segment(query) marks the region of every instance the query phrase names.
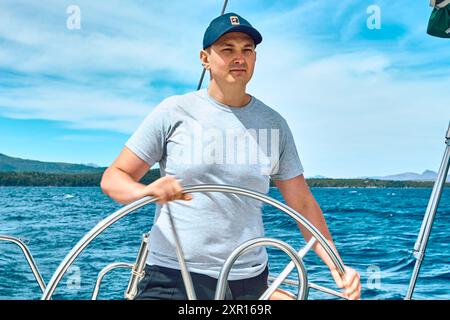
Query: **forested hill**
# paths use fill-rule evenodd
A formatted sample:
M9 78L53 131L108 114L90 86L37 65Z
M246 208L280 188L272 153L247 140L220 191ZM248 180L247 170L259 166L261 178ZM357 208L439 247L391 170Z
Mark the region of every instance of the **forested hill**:
M84 186L99 187L103 172L82 174L60 174L33 172L0 172L0 186ZM408 188L412 188L421 187L430 188L434 185L432 181L392 181L369 179L316 179L307 179L307 183L311 187L354 188L387 188L391 187ZM151 169L141 180L142 183L148 184L160 177L159 169Z
M56 162L45 162L11 157L0 153L0 172L38 172L42 173L63 174L75 174L98 173L103 172L106 168L90 166L81 164L62 163Z
M94 186L99 187L102 175L106 168L80 164L76 164L52 162L44 162L10 157L0 153L0 186ZM428 188L433 186L433 181L398 181L366 178L358 179L309 178L307 181L309 186L312 187L372 188L395 187L405 188L424 187ZM152 182L160 177L160 170L157 168L149 171L140 182L147 184Z

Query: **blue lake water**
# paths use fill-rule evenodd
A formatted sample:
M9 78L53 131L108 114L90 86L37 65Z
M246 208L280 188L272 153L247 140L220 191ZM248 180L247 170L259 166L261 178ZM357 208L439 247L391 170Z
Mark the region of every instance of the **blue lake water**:
M412 252L432 189L410 189L388 188L371 189L349 188L313 188L312 191L322 208L337 247L345 263L360 272L363 288L362 299L402 299L406 291L414 264ZM98 187L0 187L0 233L21 238L27 244L37 263L45 282L48 282L61 261L75 244L102 219L121 207L103 194ZM98 272L111 262L134 262L141 239L141 235L149 230L153 222L154 205L151 204L122 219L99 236L75 261L74 265L63 278L54 295L53 299L90 299ZM450 190L444 190L413 299L450 299L450 294ZM0 299L40 299L41 293L19 248L12 244L0 241ZM298 249L305 244L294 221L283 213L269 206L264 206L264 221L266 229L266 236L281 239ZM108 274L105 278L98 299L122 299L129 277L129 270L119 269ZM337 289L327 268L311 250L304 259L310 281L332 288ZM271 274L279 273L290 260L285 254L275 249L268 249ZM312 290L308 296L312 299L334 299L331 296ZM269 195L277 199L282 200L277 188L271 188ZM295 278L294 272L289 278Z

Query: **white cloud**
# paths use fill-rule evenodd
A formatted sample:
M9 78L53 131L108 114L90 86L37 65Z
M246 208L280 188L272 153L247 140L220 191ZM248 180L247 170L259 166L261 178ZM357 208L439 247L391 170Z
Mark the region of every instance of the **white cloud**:
M130 99L125 99L104 91L91 91L87 88L73 88L69 86L46 86L42 87L34 87L26 89L21 88L15 89L8 89L8 95L0 95L0 106L8 106L8 108L0 109L0 113L4 116L21 119L42 119L62 121L72 124L71 126L76 128L105 129L128 133L133 130L147 113L151 110L152 106L148 104ZM26 96L23 95L25 90Z
M297 140L298 147L302 152L306 168L312 175L320 173L331 176L355 176L367 174L382 175L395 162L400 170L420 171L426 168L436 168L433 164L439 161L443 134L450 119L450 107L448 109L450 77L435 79L396 79L392 59L385 54L371 51L331 56L310 62L306 60L303 65L286 58L291 56L282 54L283 59L276 59L280 52L268 48L259 54L259 64L270 66L276 61L273 67L259 69L252 88L263 100L284 115L290 125ZM423 155L416 157L417 146L431 156L427 159ZM344 163L345 170L335 163ZM326 173L322 168L330 168ZM330 167L330 161L336 165Z
M90 142L94 141L99 142L103 142L111 140L111 138L107 136L103 135L92 135L72 134L68 134L60 136L54 138L54 140L61 141L79 141Z
M105 3L78 1L82 17L82 30L68 30L65 23L67 3L59 1L47 1L39 4L17 1L0 4L0 39L7 44L0 47L0 114L9 117L66 121L74 127L116 130L129 133L164 96L175 93L174 83L192 83L193 89L201 71L198 53L201 43L200 29L204 29L199 12L184 2L162 4L153 2L151 7L140 3L129 3L125 6L119 1ZM15 88L2 87L2 83L11 81L9 71L14 74ZM180 10L184 15L167 15L171 9ZM162 86L158 84L161 80L169 85ZM9 72L2 74L2 69Z

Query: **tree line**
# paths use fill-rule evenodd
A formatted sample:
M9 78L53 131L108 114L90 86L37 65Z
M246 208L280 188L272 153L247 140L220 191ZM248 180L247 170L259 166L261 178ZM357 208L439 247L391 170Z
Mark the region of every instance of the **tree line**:
M101 179L103 173L67 174L44 173L36 172L0 172L0 186L52 186L56 187L65 186L70 186L85 187L92 186L99 187ZM421 187L430 188L434 185L433 181L397 181L369 179L321 179L313 178L307 180L308 186L313 187L358 188L388 188L392 187L405 188L414 188ZM159 169L152 169L141 179L141 183L148 184L154 181L160 177ZM274 186L273 181L270 186ZM446 183L447 187L450 183Z

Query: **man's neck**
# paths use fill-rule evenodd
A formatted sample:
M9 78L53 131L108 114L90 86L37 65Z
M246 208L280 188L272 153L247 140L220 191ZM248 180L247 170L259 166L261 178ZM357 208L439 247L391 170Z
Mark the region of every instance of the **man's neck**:
M226 87L218 85L215 81L211 81L207 89L208 95L215 99L217 101L228 106L233 107L239 108L244 106L248 104L251 100L251 96L245 93L245 87L239 86L226 86Z

